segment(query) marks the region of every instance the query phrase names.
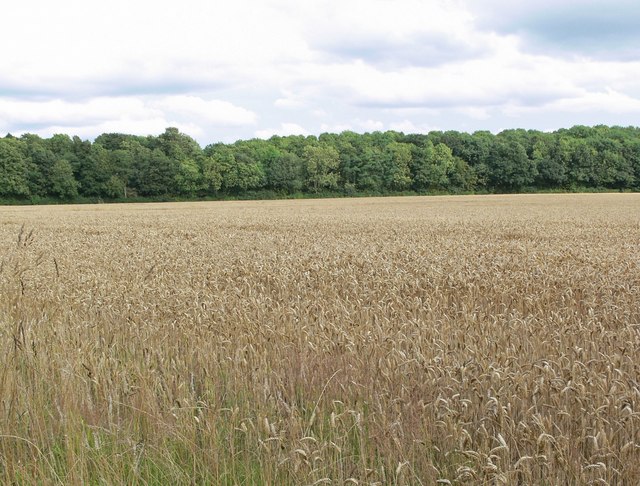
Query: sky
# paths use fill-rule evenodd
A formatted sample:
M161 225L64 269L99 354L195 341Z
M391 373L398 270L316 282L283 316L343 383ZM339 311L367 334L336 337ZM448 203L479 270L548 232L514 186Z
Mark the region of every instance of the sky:
M514 128L550 130L577 125L640 125L640 3L636 0L310 0L237 0L224 2L199 0L112 0L108 3L89 0L21 0L3 6L0 34L0 135L34 133L47 137L59 132L91 139L104 132L157 135L172 125L203 144L294 134L317 135L324 132L392 130L423 134L431 130L492 131Z

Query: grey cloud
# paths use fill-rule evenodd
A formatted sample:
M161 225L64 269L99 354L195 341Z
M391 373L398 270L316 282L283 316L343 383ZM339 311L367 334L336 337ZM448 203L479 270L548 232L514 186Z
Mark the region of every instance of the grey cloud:
M164 95L190 93L197 91L210 91L226 89L236 86L242 78L241 74L225 66L211 65L207 62L202 66L183 65L179 63L172 68L167 67L157 72L151 72L142 68L133 68L127 71L113 70L103 75L94 74L84 75L59 73L55 74L42 72L36 75L22 74L9 71L0 72L0 95L30 99L58 97L76 99L105 96Z
M88 81L74 80L59 83L53 82L43 82L39 84L26 85L0 79L0 92L3 96L35 101L56 98L79 101L98 96L134 96L167 95L221 90L229 87L227 83L174 80L165 79L159 80L138 80L130 78L124 79L113 78L101 80Z
M447 63L471 59L482 55L489 50L483 46L473 46L455 39L433 34L423 33L400 39L391 39L387 37L365 36L333 39L315 43L314 48L340 60L345 61L358 59L381 68L395 69L409 66L416 67L436 67Z
M98 94L105 96L145 96L183 94L189 94L205 90L212 91L225 88L226 85L219 83L190 82L172 81L137 81L125 80L127 81L114 83L108 82L95 84L90 88L93 95Z
M521 89L515 86L510 90L468 94L456 93L437 93L413 96L397 95L384 98L367 98L355 93L351 103L354 106L363 108L384 109L436 109L434 110L465 108L489 108L510 105L514 105L522 107L537 107L549 104L560 99L564 99L572 95L561 90L543 89L537 91L530 89Z
M477 5L470 5L477 15L478 27L495 31L502 34L518 34L524 42L522 48L529 52L587 56L600 59L623 60L637 59L640 55L640 5L637 1L623 0L604 1L598 0L574 0L561 3L544 0L526 5L502 0L491 0L483 4L485 8L480 10Z

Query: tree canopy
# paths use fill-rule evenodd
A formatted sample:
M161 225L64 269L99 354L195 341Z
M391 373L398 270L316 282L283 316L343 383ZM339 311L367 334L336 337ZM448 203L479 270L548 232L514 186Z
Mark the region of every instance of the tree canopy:
M337 134L326 133L319 136L275 136L268 140L244 140L229 144L216 143L202 148L194 139L174 128L168 128L161 135L144 137L114 133L103 133L92 142L62 134L46 139L32 134L0 138L0 199L5 200L31 201L46 200L124 200L134 198L196 198L241 197L253 194L275 197L301 193L318 194L380 194L410 191L417 193L506 192L546 190L640 190L640 127L577 126L550 133L531 130L505 130L497 135L482 130L472 134L454 131L407 134L393 131L359 134L348 131Z

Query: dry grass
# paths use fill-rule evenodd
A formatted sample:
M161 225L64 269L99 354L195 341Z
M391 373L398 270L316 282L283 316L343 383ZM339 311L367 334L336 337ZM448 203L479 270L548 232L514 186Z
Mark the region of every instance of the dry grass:
M6 484L462 484L640 484L640 195L507 196L0 208L0 413L0 481Z

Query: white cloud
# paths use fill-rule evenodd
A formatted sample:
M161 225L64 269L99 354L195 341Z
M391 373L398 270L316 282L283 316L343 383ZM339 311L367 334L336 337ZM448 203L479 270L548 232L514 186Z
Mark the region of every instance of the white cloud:
M356 120L356 124L360 129L368 132L375 131L383 131L385 128L383 121L377 120L368 119L366 120Z
M552 16L557 3L547 0L535 4L502 0L325 0L321 2L295 2L291 0L237 0L233 2L147 0L107 2L24 0L4 6L0 43L8 47L0 58L0 129L14 133L58 130L93 137L102 130L156 133L168 125L183 127L203 143L274 134L311 133L347 127L360 132L400 127L407 132L437 126L447 129L492 129L499 126L548 127L545 114L568 123L630 119L640 102L640 59L628 57L625 45L607 44L610 55L593 58L570 43L543 50L531 48L531 36L537 32L548 43L556 42L561 29L537 21ZM574 0L563 3L562 10L597 19L597 0ZM615 19L627 12L632 19L640 10L632 0L614 0ZM590 24L594 40L610 34L598 31L598 22Z
M102 120L124 117L135 120L155 118L161 113L146 106L143 101L135 98L97 98L80 102L70 102L59 99L40 101L0 98L0 116L11 123L19 125L41 125L45 124L54 125L79 124L83 122L92 123Z
M320 131L324 133L340 133L346 131L352 131L354 127L350 124L329 124L323 123L320 127Z
M609 89L605 91L593 93L587 92L575 97L559 99L545 105L532 107L512 106L508 106L502 111L509 116L520 116L537 112L550 112L557 111L577 113L602 112L617 114L640 114L640 100L618 92Z
M257 115L253 112L244 108L236 106L229 102L217 100L205 100L195 96L177 95L162 98L157 101L150 103L150 106L155 107L173 114L182 116L192 120L202 120L208 123L219 125L231 125L238 126L256 124Z
M267 139L275 135L281 136L296 135L309 135L309 133L306 129L295 123L286 122L281 124L279 128L270 128L259 130L255 132L255 137L263 139Z
M183 124L160 117L140 120L126 119L111 120L93 124L67 125L51 125L33 130L25 131L30 133L34 133L43 137L49 137L54 134L61 133L76 135L83 139L95 138L96 134L109 133L122 133L145 136L148 135L156 135L163 132L167 126L172 126L178 128L183 132L197 136L201 134L200 128L190 124Z
M460 107L456 109L457 112L469 118L477 120L485 120L489 119L491 115L489 107L482 107L468 106L466 107Z
M296 109L304 107L306 103L303 98L303 97L289 90L283 90L282 96L277 99L274 103L274 106L278 108L291 109Z
M412 133L425 133L431 131L440 130L438 126L423 124L417 125L413 122L409 120L405 120L398 122L394 122L389 125L390 129L395 131L402 132L407 134Z
M58 99L42 101L35 101L0 98L0 117L6 130L18 133L31 132L49 136L54 133L67 133L92 138L104 132L120 132L144 135L161 133L168 126L175 126L195 136L207 134L208 130L216 127L254 125L256 121L255 113L227 102L216 100L206 100L193 96L169 96L156 98L114 97L104 97L75 102Z
M470 56L478 47L472 36L472 15L454 2L439 0L406 0L399 2L384 0L352 0L347 2L339 0L330 0L315 4L301 3L295 8L305 27L305 36L310 46L340 59L363 59L370 62L389 65L404 64L430 65L443 63L455 58Z

